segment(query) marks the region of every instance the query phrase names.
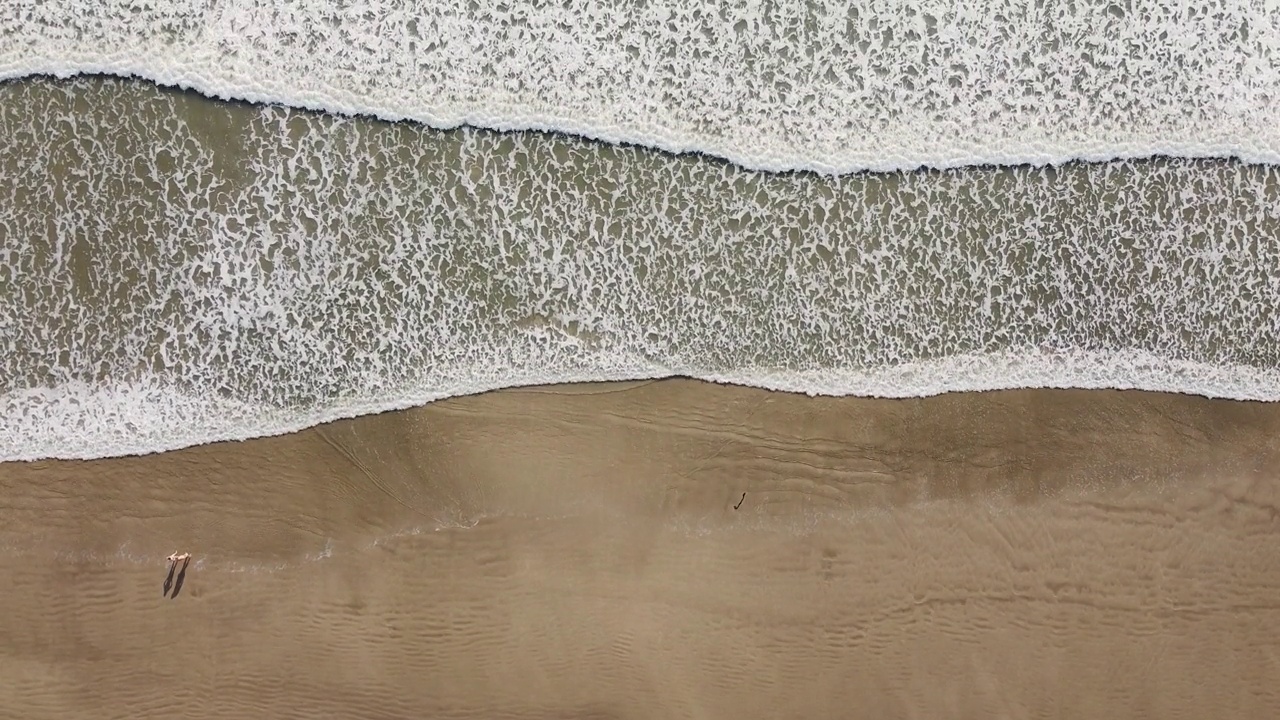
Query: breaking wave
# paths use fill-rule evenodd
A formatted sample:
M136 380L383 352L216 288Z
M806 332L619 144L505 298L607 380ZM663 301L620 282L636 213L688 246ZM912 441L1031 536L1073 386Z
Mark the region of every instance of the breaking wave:
M991 164L1037 164L1152 156L1231 157L1257 163L1280 159L1280 15L1267 0L1070 0L915 0L773 0L639 0L635 2L484 0L462 2L269 0L47 1L0 6L0 78L88 73L132 75L214 96L421 122L431 127L550 130L678 152L701 151L757 170L809 169L827 173Z

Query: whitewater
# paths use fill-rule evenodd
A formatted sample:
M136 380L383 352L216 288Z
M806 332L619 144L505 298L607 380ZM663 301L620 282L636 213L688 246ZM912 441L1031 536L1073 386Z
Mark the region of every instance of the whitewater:
M683 376L813 394L901 397L1010 388L1133 388L1247 400L1280 401L1280 85L1277 81L1278 3L1149 3L639 3L608 9L589 3L399 3L50 3L0 8L0 77L23 80L0 86L0 460L113 457L288 432L328 421L508 386ZM238 106L112 78L38 79L90 73L134 76L218 98L270 103Z
M829 173L985 164L1049 163L1151 156L1228 157L1273 164L1280 156L1280 100L1276 89L1280 52L1280 5L1274 0L1171 1L919 0L645 1L637 2L482 0L459 2L269 0L47 0L0 6L0 78L87 73L132 75L218 97L418 121L431 127L551 130L676 152L699 151L757 170L807 169Z

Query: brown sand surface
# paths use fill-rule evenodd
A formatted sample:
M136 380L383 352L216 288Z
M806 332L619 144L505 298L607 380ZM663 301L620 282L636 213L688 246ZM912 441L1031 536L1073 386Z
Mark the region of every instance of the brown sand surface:
M815 398L672 380L503 391L241 443L223 443L139 458L0 465L0 718L42 718L1270 718L1280 700L1280 407L1138 392L1028 391L952 395L911 401ZM177 599L161 597L166 555L177 550L194 556Z

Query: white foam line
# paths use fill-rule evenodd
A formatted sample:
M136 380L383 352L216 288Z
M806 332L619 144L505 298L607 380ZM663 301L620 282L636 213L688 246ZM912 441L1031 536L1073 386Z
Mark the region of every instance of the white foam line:
M503 130L559 131L610 142L713 155L758 170L807 169L825 173L1136 158L1157 155L1234 158L1254 163L1280 163L1280 15L1267 0L1220 4L1141 0L1128 6L993 0L847 4L838 0L782 0L765 8L757 3L657 3L650 7L606 7L584 0L548 5L524 1L459 10L451 3L408 5L392 0L369 0L358 14L315 0L104 2L89 13L75 0L45 0L36 11L19 2L0 12L0 78L91 73L134 76L219 97L418 122L441 129L465 125Z
M579 370L514 375L509 381L472 381L349 400L292 412L233 404L221 398L209 400L155 388L80 388L72 402L50 402L33 397L21 402L12 395L0 399L7 421L0 435L0 461L26 461L50 458L86 459L155 453L214 442L280 435L337 420L414 407L449 397L474 394L502 388L565 383L655 379L676 376L811 395L895 398L925 397L947 393L1029 388L1132 389L1247 401L1280 402L1280 370L1243 367L1220 367L1163 358L1143 352L1097 353L1071 350L1056 353L969 355L865 371L844 369L792 372L773 369L745 369L727 373L678 368L602 363L599 373ZM133 430L123 429L126 418Z
M927 168L943 170L975 166L1049 166L1076 161L1097 162L1165 157L1237 160L1246 164L1280 164L1280 136L1272 137L1263 132L1233 140L1121 137L1102 139L1043 137L1021 142L1004 137L965 141L966 149L961 153L947 143L936 143L921 147L886 147L851 150L826 156L805 152L774 150L759 153L731 139L680 132L656 122L622 126L609 118L581 117L523 109L464 110L445 107L417 107L391 101L374 103L322 92L299 94L284 86L260 82L253 86L227 82L191 82L187 72L157 72L140 64L73 64L50 60L29 71L7 77L0 71L0 80L40 75L68 78L80 75L106 75L147 80L163 86L193 91L214 99L278 105L319 112L369 117L388 122L412 121L440 131L464 126L506 132L526 131L560 133L611 144L642 146L676 155L697 154L720 158L746 169L768 172L809 171L824 175L839 175L863 172L899 172ZM1041 149L1045 145L1056 145L1053 150Z

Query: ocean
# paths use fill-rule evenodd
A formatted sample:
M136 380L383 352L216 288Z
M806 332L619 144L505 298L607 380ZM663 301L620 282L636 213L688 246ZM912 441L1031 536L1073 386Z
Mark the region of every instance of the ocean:
M1270 0L1189 6L1171 3L640 2L615 8L591 3L470 2L466 4L158 2L0 8L0 408L0 460L110 457L282 433L324 422L508 386L679 376L813 394L909 397L1006 388L1133 388L1249 400L1280 400L1280 5Z

